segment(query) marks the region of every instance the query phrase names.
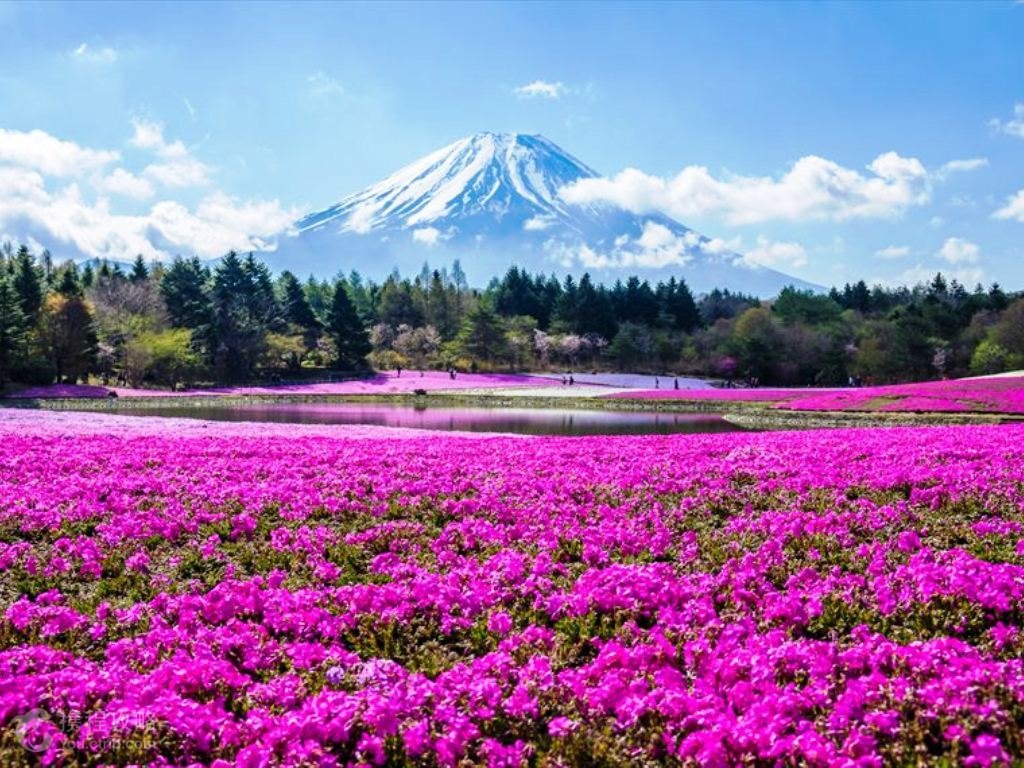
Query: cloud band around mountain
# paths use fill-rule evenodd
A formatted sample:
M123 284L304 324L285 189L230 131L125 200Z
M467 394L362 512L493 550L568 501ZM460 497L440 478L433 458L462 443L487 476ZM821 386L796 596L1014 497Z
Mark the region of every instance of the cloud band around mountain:
M980 158L950 162L931 174L918 159L905 157L890 151L878 156L861 172L817 156L804 156L780 177L730 175L717 178L704 166L689 166L673 177L664 179L630 167L613 177L581 179L561 190L561 198L575 204L611 203L634 213L662 212L683 220L696 216L717 215L734 225L753 224L775 220L795 221L817 219L839 221L861 218L888 218L897 216L910 207L925 205L931 198L932 182L942 174L979 168L987 162Z

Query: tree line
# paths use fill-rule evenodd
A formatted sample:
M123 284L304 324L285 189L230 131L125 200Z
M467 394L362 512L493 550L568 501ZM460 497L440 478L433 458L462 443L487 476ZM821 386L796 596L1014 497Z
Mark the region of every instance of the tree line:
M190 257L148 264L139 256L130 267L104 262L55 264L51 254L7 243L0 246L0 384L99 381L132 386L301 379L337 370L357 373L372 367L458 368L463 370L600 369L702 375L783 385L844 384L853 378L880 383L1024 368L1024 297L1004 292L998 285L969 289L940 275L914 288L868 287L863 281L819 294L787 287L771 302L722 289L695 297L684 280L673 278L653 284L634 276L606 287L586 275L561 279L512 268L481 290L470 287L457 260L450 270L425 268L413 279L394 274L379 284L352 273L329 280L299 278L287 270L276 276L256 256L231 253L212 265Z

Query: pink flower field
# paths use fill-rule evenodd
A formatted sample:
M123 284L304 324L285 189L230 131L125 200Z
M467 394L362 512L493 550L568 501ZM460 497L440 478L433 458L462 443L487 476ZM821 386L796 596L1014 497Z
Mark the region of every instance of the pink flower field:
M790 401L784 407L796 410L838 411L843 410L963 412L1007 413L1024 414L1024 377L1016 376L926 382L922 383L832 391Z
M422 376L416 371L404 371L400 377L393 372L380 373L370 378L326 383L200 388L177 392L165 390L77 385L53 385L28 388L14 393L9 397L24 399L85 398L106 398L113 392L121 397L259 395L378 395L411 394L418 388L429 392L516 387L537 387L550 386L550 380L535 376L512 374L478 374L460 373L452 380L447 372L425 371Z
M954 427L625 438L473 438L427 433L401 440L382 430L241 424L150 425L157 420L0 410L0 764L300 766L389 765L591 766L596 765L1006 765L1024 760L1024 427Z
M809 392L819 393L823 390L793 389L738 389L711 388L705 389L679 390L669 389L641 390L603 395L604 398L635 400L674 400L724 402L784 402L807 396Z
M618 393L604 396L619 399L707 401L714 402L753 402L776 403L778 408L807 411L951 412L967 412L1024 414L1024 376L948 380L898 385L842 389L724 389L698 390L655 390Z

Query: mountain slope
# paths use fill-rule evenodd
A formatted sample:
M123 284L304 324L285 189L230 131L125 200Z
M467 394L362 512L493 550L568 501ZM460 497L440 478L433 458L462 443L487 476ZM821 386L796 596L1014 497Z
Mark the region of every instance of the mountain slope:
M271 260L275 267L324 274L354 269L378 279L397 267L405 274L416 274L425 260L438 267L458 258L472 283L483 283L515 264L531 271L564 273L589 271L597 280L610 281L630 273L658 280L675 273L699 291L721 286L768 296L787 284L808 285L773 270L745 265L741 257L666 216L658 214L638 216L609 205L572 205L559 197L559 190L578 179L598 176L596 172L542 136L481 133L454 142L401 169L385 179L321 211L307 215L296 224L297 235L283 239Z

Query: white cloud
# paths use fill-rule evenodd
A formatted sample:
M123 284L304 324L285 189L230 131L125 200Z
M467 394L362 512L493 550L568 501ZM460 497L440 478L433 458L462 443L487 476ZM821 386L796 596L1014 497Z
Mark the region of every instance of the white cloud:
M919 263L913 267L903 271L892 284L899 285L905 285L912 286L930 282L940 270L931 267L927 267ZM941 270L942 274L948 279L956 280L963 285L971 286L983 282L985 274L980 268L962 268L950 270Z
M114 151L85 149L39 131L24 134L0 130L0 229L23 241L37 241L76 257L129 259L139 252L147 258L165 259L176 252L193 253L203 257L218 257L228 250L269 250L275 246L275 236L287 231L300 212L282 207L277 201L241 201L219 192L208 193L193 208L173 199L158 200L146 211L125 212L116 208L111 196L145 199L156 194L148 174L140 175L120 166L108 172L105 167L120 156ZM179 142L167 142L152 123L136 129L132 143L166 156L169 164L197 163Z
M345 94L345 89L339 82L322 71L318 71L307 78L307 83L309 94L314 97L323 98L327 97L340 96Z
M163 134L163 124L137 117L132 119L133 135L129 143L138 148L160 151L166 144Z
M93 182L93 186L100 192L123 195L127 197L143 200L152 197L154 193L153 185L146 179L138 176L122 168L116 168L110 173L104 176L97 177Z
M900 259L906 257L910 252L910 248L907 246L902 246L890 245L875 252L875 257L883 259Z
M136 117L132 119L133 133L130 143L137 148L152 151L160 158L160 162L149 164L143 171L143 175L159 183L169 187L186 187L203 186L209 183L209 167L193 156L181 140L167 141L164 136L164 127L161 123Z
M993 213L993 217L1000 219L1012 219L1024 223L1024 189L1021 189L1014 195L1008 198L1006 205Z
M958 159L947 162L941 166L937 175L941 178L945 178L952 173L973 171L988 166L989 162L987 158L978 157L976 158Z
M1014 104L1013 117L1005 121L995 118L989 121L989 124L992 129L1006 134L1015 137L1024 139L1024 101Z
M567 268L577 265L587 269L661 268L674 265L683 266L693 259L692 250L701 243L700 236L693 232L678 235L664 225L653 221L645 221L638 237L623 235L615 239L611 247L600 251L583 243L567 244L563 241L552 239L543 244L550 258Z
M742 247L742 238L737 236L728 240L720 238L712 238L704 243L704 249L712 254L719 255L734 252L738 252Z
M936 255L951 264L972 263L976 263L980 257L980 248L976 244L961 238L955 237L950 237L945 242Z
M563 83L559 82L551 82L538 79L530 83L513 88L513 94L519 98L524 99L538 98L553 99L558 99L565 94L567 90Z
M36 170L46 175L63 177L76 176L95 170L120 159L120 155L117 151L97 150L83 147L71 141L63 141L41 130L34 130L25 132L0 128L0 163Z
M358 234L365 234L371 231L373 224L373 219L374 209L372 205L364 203L357 207L350 215L345 223L345 229Z
M454 232L450 230L446 232L442 232L436 228L428 226L413 230L412 235L413 241L424 244L430 247L436 246L441 242L449 239L453 236Z
M623 266L659 268L671 265L684 265L693 258L689 251L699 242L699 237L690 231L682 236L674 234L667 226L654 222L648 221L643 224L641 235L634 241L625 245L622 251Z
M191 156L165 162L150 164L143 171L144 175L168 187L194 187L206 185L209 181L209 167Z
M817 156L803 157L779 178L734 175L718 179L703 166L689 166L672 178L664 179L630 168L611 178L584 178L560 190L561 196L570 203L582 204L608 202L636 213L662 211L679 218L711 214L721 215L731 224L748 224L774 220L885 218L897 216L909 207L925 204L930 198L930 175L919 160L888 152L879 156L867 166L868 174L845 168L834 162Z
M756 247L743 253L741 261L748 266L759 266L772 268L783 267L801 267L807 265L807 256L805 248L801 244L794 242L773 242L762 236L758 236Z
M92 48L87 44L83 42L76 48L71 53L72 58L78 61L93 64L111 64L117 61L118 57L117 51L111 47Z
M797 242L774 242L762 236L758 237L756 247L745 251L741 238L737 237L729 240L704 238L692 231L679 235L658 222L645 221L640 235L636 238L626 235L618 236L608 248L595 248L582 243L570 244L552 238L543 245L549 258L565 268L577 266L587 269L630 269L643 268L656 269L671 266L682 266L692 261L696 249L741 267L795 268L805 266L808 262L806 249Z
M536 215L525 221L523 227L525 231L542 231L551 227L555 222L554 218L550 216L540 215Z

